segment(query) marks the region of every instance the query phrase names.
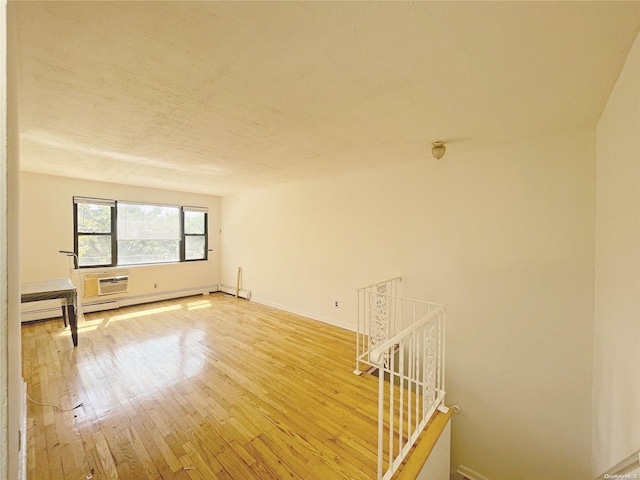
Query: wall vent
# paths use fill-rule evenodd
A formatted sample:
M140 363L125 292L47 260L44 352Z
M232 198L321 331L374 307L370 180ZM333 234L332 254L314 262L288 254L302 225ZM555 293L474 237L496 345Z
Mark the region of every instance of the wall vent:
M121 275L123 276L107 277L98 279L98 295L100 296L121 293L128 292L128 287L129 275Z

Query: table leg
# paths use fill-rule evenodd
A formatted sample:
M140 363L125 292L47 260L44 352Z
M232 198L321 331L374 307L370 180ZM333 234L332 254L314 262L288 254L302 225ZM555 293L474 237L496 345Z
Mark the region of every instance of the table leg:
M64 304L62 306L62 313L64 325L65 329L67 327L67 323L68 313L67 306L68 305Z
M77 320L76 309L74 305L67 305L67 309L68 313L70 329L71 329L72 340L75 348L78 344Z

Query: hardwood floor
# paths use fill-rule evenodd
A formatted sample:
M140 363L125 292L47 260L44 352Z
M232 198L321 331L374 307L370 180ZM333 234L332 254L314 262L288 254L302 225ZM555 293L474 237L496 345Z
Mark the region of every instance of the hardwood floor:
M142 479L375 479L377 423L377 379L368 375L354 376L355 333L219 293L89 314L79 324L79 345L75 350L61 320L23 325L23 372L30 397L41 403L56 404L68 409L82 403L81 407L66 412L28 402L28 475L29 480Z

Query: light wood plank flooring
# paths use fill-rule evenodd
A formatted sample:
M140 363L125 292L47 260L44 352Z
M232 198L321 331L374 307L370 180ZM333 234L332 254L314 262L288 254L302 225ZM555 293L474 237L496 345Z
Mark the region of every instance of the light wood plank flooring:
M368 375L354 376L355 333L220 293L88 314L79 322L79 346L73 349L68 329L63 329L61 319L23 326L23 372L30 396L36 401L71 408L82 402L82 407L67 412L28 403L28 480L143 479L375 479L376 459L377 379Z

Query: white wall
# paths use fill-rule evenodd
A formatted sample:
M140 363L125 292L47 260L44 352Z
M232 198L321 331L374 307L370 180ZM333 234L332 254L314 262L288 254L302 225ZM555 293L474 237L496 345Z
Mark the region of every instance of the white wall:
M600 474L640 447L640 39L638 35L626 63L597 126L597 197L595 307L593 421L593 474Z
M21 273L23 282L69 277L69 258L61 254L58 250L73 250L73 196L83 196L145 202L209 207L209 248L213 249L206 262L189 262L178 264L126 267L130 275L130 296L157 294L165 292L217 285L220 281L220 198L218 197L103 183L23 172L20 176L21 186L20 230L21 254ZM95 269L82 269L91 274Z
M226 285L235 282L236 267L243 267L243 286L252 291L253 299L354 329L357 287L402 274L404 295L447 304L447 402L460 404L463 412L456 417L452 439L452 471L460 463L494 480L511 478L584 479L590 476L595 200L595 133L592 128L511 144L483 148L458 154L454 142L442 161L432 159L427 147L423 161L273 188L222 198L222 280ZM341 301L339 310L333 306L334 299Z

